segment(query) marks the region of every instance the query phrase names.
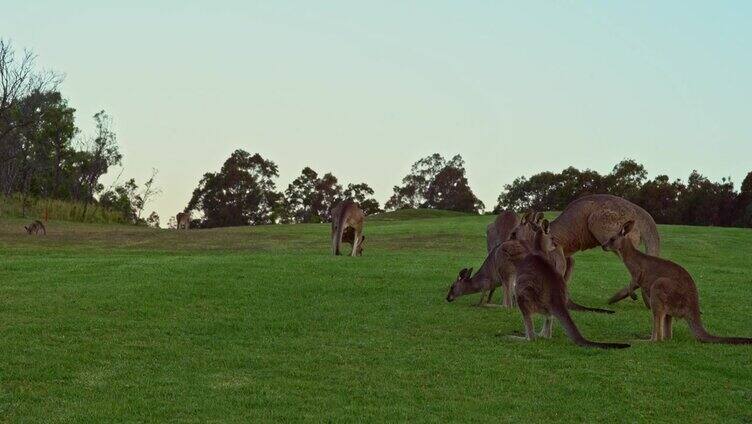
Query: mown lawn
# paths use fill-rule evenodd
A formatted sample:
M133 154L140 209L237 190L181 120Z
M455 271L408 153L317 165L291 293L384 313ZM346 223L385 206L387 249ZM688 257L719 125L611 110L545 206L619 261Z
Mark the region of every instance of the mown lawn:
M553 339L519 343L503 336L523 329L519 311L473 307L477 294L446 304L446 290L462 266L478 267L484 258L487 217L433 214L429 219L411 214L368 221L365 257L330 257L328 225L304 225L222 229L183 232L115 226L50 222L48 237L26 237L20 220L0 219L0 422L154 422L383 421L478 422L752 422L752 346L703 345L691 338L684 322L676 324L674 341L658 344L636 341L630 349L618 351L585 350L571 343L556 324ZM709 331L722 335L752 335L752 230L661 226L664 256L681 262L698 281L704 320ZM578 254L571 295L582 304L599 305L629 280L617 257L597 250ZM632 341L650 334L650 317L642 302L623 301L614 315L572 313L585 336L598 341Z

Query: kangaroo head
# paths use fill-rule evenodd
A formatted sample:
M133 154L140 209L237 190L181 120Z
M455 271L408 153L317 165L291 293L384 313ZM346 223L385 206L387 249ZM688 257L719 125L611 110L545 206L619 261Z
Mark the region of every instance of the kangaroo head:
M535 241L536 232L540 227L539 223L536 222L538 214L534 214L530 212L523 217L519 225L513 229L510 235L510 240L517 240L532 246ZM542 220L542 213L541 218Z
M557 247L550 233L550 225L548 220L542 219L540 226L535 233L535 241L534 245L535 249L541 252L546 253L555 250Z
M635 222L634 220L630 220L624 224L618 232L602 245L603 251L611 251L618 252L622 251L625 246L625 243L632 243L631 238L630 240L629 235L634 228Z
M472 268L463 268L459 273L458 277L452 284L447 295L446 299L448 302L452 302L455 299L465 294L469 290L470 280L472 273Z

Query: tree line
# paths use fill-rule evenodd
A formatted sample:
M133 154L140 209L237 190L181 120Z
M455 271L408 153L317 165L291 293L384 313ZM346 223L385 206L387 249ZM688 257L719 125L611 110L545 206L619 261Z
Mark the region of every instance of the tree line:
M122 212L126 222L158 224L159 218L154 212L147 218L142 217L144 207L158 191L154 184L155 172L141 189L133 179L105 187L101 180L113 167L121 165L123 159L112 124L112 119L104 110L94 114L95 134L88 136L82 135L75 121L75 111L57 89L63 78L56 73L38 70L35 65L36 56L29 51L17 52L9 41L0 39L0 195L20 197L23 209L32 198L61 200L80 204L81 219L103 207Z
M322 175L306 166L284 191L277 190L275 180L278 176L278 167L274 162L243 150L235 150L218 171L204 174L184 211L199 213L191 225L206 228L228 226L273 224L278 223L315 223L330 222L332 207L344 199L351 199L359 203L368 216L383 211L378 201L373 198L374 190L367 183L350 183L345 186L330 171ZM402 181L402 186L394 186L394 194L385 204L385 209L420 208L444 209L478 213L485 207L473 193L465 176L464 161L459 154L448 160L437 154L416 161L410 172Z
M17 53L9 42L0 39L0 196L20 198L23 206L30 199L53 199L80 204L81 218L104 208L121 214L125 222L159 226L159 216L154 212L145 217L146 206L160 191L155 182L157 170L140 187L133 178L120 183L120 175L106 188L101 178L124 161L110 116L103 110L93 115L95 134L83 136L75 121L75 111L57 89L62 79L58 74L37 70L32 52ZM738 193L729 179L714 183L696 171L691 172L686 182L661 175L649 180L644 165L628 159L617 164L609 174L569 167L559 172L542 172L529 177L520 177L504 186L494 210L562 210L573 200L588 194L607 193L624 197L646 209L659 223L676 224L752 227L752 172L744 179ZM371 187L366 182L342 184L331 172L321 174L308 166L283 190L277 188L278 168L273 161L243 150L235 150L217 172L204 173L184 210L196 213L193 226L212 227L285 223L320 223L329 221L332 206L347 197L358 202L368 215L383 211ZM482 213L486 207L470 189L463 158L458 154L448 159L437 153L417 160L385 203L383 210L426 208Z
M589 169L582 171L570 166L558 173L542 172L529 177L519 177L510 184L505 185L494 211L506 209L519 210L561 211L572 201L585 195L606 193L623 197L642 207L653 216L657 223L672 224L752 227L752 172L748 173L737 192L729 178L724 178L719 182L713 182L695 170L690 174L685 182L679 179L672 180L666 175L659 175L652 179L647 178L648 173L644 166L631 159L626 159L615 165L610 174L604 175Z

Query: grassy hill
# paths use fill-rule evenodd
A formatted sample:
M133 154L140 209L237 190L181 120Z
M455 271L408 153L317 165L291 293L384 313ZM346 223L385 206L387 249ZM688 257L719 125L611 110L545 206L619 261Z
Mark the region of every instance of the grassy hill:
M650 317L642 302L623 301L612 316L572 313L584 335L598 341L633 341L633 348L621 351L585 350L571 343L556 324L553 339L526 343L502 337L523 329L519 311L472 307L477 295L445 303L446 290L461 267L478 267L484 258L486 216L439 214L426 220L421 212L411 216L384 216L367 222L365 257L331 257L328 225L298 225L187 231L154 230L140 227L50 222L47 237L26 236L20 219L0 219L0 421L88 422L179 421L261 422L270 421L485 421L752 422L752 346L702 345L691 338L684 322L676 324L674 340L660 345L633 340L650 334ZM752 336L752 230L671 226L661 228L664 255L683 264L698 281L705 324L713 334ZM628 274L616 256L596 250L578 254L571 295L582 304L599 305L628 281Z

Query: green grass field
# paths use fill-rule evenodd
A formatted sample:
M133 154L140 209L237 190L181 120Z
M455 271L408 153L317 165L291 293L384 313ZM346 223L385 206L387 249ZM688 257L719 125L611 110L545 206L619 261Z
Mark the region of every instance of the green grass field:
M571 343L556 324L553 339L519 343L504 336L523 329L519 311L473 307L477 295L445 303L447 288L462 267L479 267L485 254L485 226L493 217L434 213L429 219L415 214L390 215L367 221L365 255L360 258L330 256L328 225L302 225L237 228L183 232L123 226L50 222L48 237L26 237L19 219L0 219L0 422L132 422L137 421L234 422L302 421L523 422L752 422L752 346L703 345L691 338L684 322L676 323L674 341L658 344L636 341L630 349L618 351L585 350ZM719 335L752 336L752 230L696 227L661 227L664 256L682 263L697 280L706 328ZM578 254L572 286L572 297L585 305L599 305L629 280L626 270L616 256L596 250ZM616 306L616 315L572 313L584 336L599 341L632 341L650 334L650 316L642 303L627 300Z

